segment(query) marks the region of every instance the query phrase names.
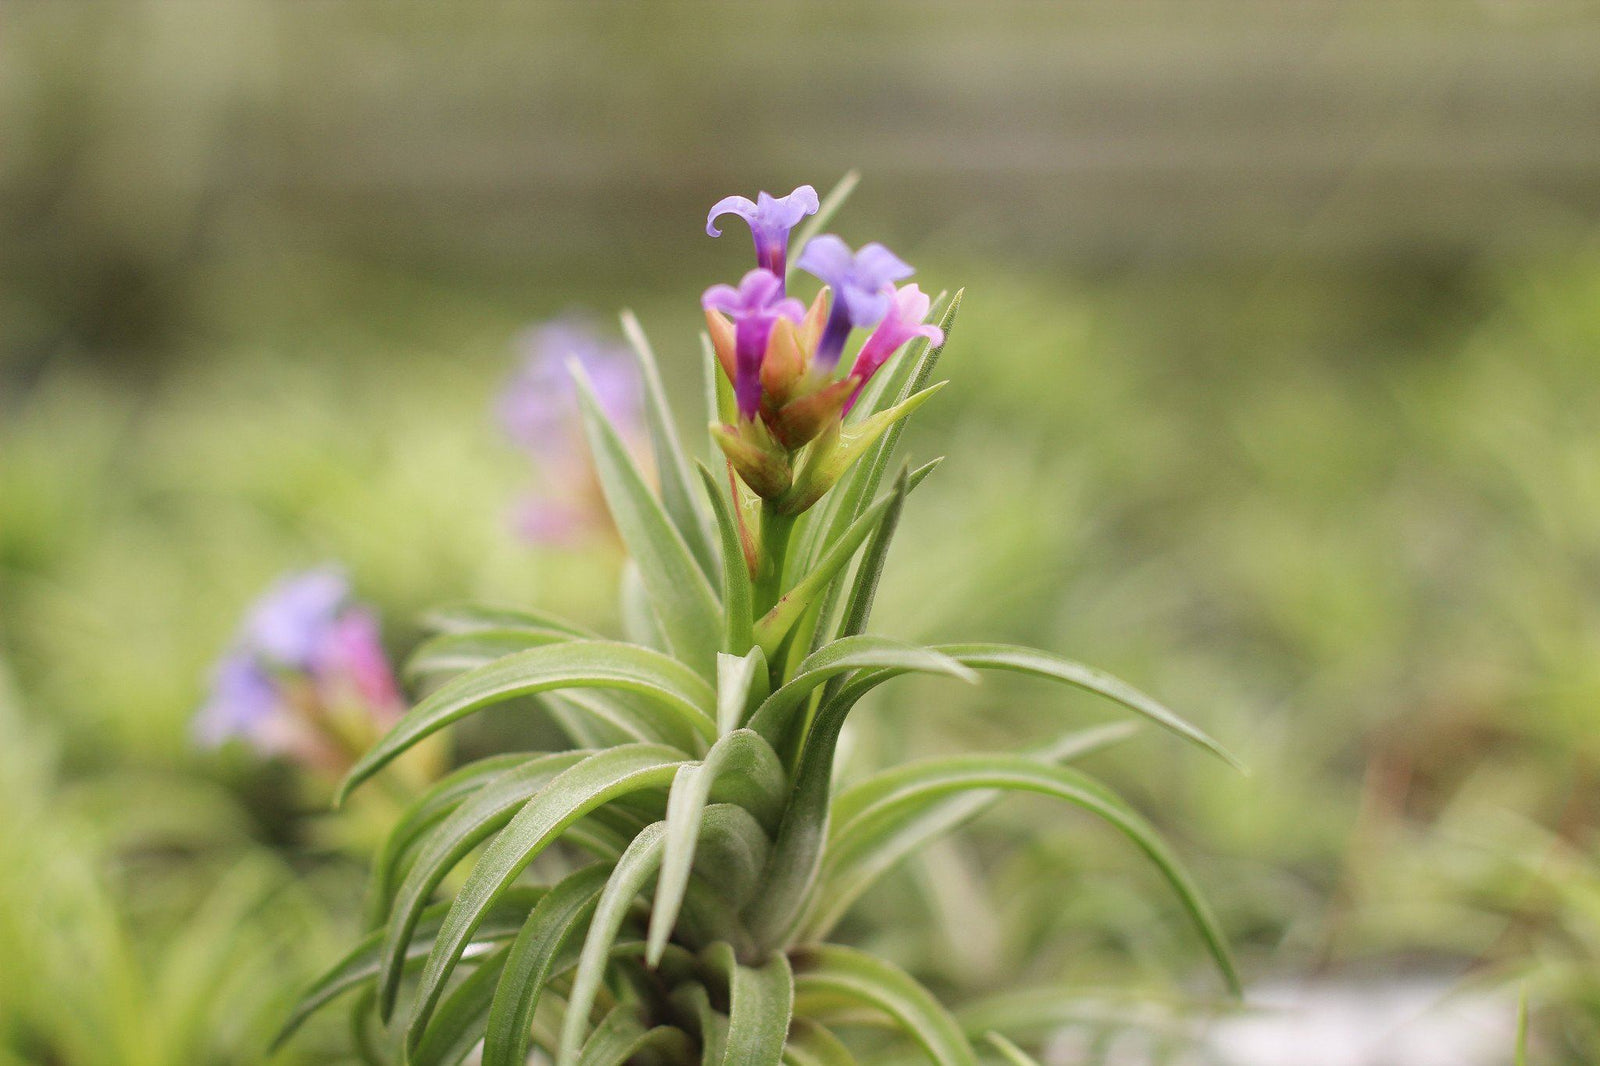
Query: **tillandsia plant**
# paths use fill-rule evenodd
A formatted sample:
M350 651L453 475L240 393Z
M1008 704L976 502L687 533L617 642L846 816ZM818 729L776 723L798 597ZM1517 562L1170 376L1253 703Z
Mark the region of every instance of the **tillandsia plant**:
M498 755L458 768L420 796L400 819L375 864L370 934L304 996L284 1035L337 995L354 990L353 1034L369 1062L458 1063L480 1044L485 1066L552 1061L562 1066L632 1063L845 1064L856 1061L835 1030L870 1014L885 1019L932 1062L955 1066L981 1061L971 1037L929 991L895 965L829 938L854 900L916 847L972 819L1010 790L1054 796L1103 818L1145 852L1171 885L1231 988L1238 986L1223 936L1190 878L1147 822L1104 786L1067 764L1127 732L1092 728L1024 753L963 755L903 765L836 791L832 773L842 727L861 698L897 676L922 672L969 683L987 669L1016 672L1092 691L1225 758L1219 745L1142 693L1097 671L1042 651L982 643L919 647L867 632L874 595L905 501L937 464L887 474L904 419L939 388L928 384L962 297L931 301L904 281L912 269L879 244L853 252L837 237L815 235L848 191L848 181L822 204L808 186L785 196L722 200L711 213L740 215L754 232L758 266L736 286L714 286L703 297L713 464L696 467L677 439L652 353L633 318L623 317L644 384L645 417L657 472L652 489L575 361L579 402L598 481L635 568L621 605L629 640L613 640L538 611L475 606L439 611L408 672L440 681L348 774L342 797L427 736L485 707L537 695L574 742L573 750ZM827 283L808 307L787 294L790 229L811 216L796 265ZM994 1033L984 1056L1027 1063L1026 1052ZM868 331L852 359L846 356L856 331Z

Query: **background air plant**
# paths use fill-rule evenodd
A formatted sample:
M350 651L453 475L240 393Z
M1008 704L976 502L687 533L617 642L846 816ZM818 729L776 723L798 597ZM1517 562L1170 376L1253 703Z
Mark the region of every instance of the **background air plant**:
M341 797L437 731L492 704L537 695L572 738L573 750L489 756L444 777L403 812L375 863L370 935L307 993L285 1033L338 994L356 989L352 1033L369 1062L457 1063L481 1041L484 1064L523 1064L534 1047L560 1064L852 1062L834 1028L883 1018L929 1060L950 1066L978 1061L970 1036L928 990L890 962L829 939L850 904L900 859L1015 791L1053 796L1100 816L1147 854L1174 889L1232 989L1238 984L1222 934L1187 874L1141 815L1069 762L1126 735L1120 726L1077 732L1019 754L970 754L908 763L835 791L834 767L841 731L855 705L889 679L915 672L973 682L980 670L1010 671L1090 690L1227 759L1216 742L1123 682L1049 653L993 643L921 647L866 632L875 593L906 498L937 464L886 475L905 418L939 387L928 383L962 297L930 301L914 286L895 287L912 269L879 244L852 253L836 236L814 237L848 188L822 202L805 186L784 198L726 199L711 214L737 213L751 224L760 265L738 285L707 290L707 389L720 478L680 447L652 354L632 317L624 319L642 378L658 488L650 487L577 360L572 365L596 476L633 565L621 604L628 640L611 640L541 611L475 607L439 611L408 672L442 681L353 767ZM810 214L797 265L828 282L808 309L786 293L789 230ZM995 1033L988 1045L1007 1062L1030 1062L1025 1052ZM855 329L872 329L852 360L844 357Z

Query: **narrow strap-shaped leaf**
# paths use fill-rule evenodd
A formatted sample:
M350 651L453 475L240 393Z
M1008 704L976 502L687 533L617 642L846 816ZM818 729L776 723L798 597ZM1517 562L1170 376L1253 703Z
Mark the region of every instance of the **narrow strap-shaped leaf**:
M441 633L423 642L407 658L403 667L403 676L409 680L446 674L456 674L474 669L507 655L534 647L579 639L572 634L553 629L513 628L484 629Z
M803 223L796 232L790 245L798 252L831 221L853 192L860 180L860 172L853 169L847 171L821 201L817 212ZM787 273L791 276L794 269L791 259Z
M864 633L877 590L879 581L906 497L913 487L910 473L902 471L881 522L876 526L856 573L837 636L852 636ZM916 473L931 472L935 464L931 462Z
M1103 785L1079 771L1013 755L976 755L927 760L891 771L903 784L841 827L829 845L844 849L852 848L859 836L870 833L878 818L892 817L898 807L917 806L945 795L975 789L997 789L1045 794L1066 801L1093 813L1118 830L1150 858L1177 895L1234 995L1240 994L1239 978L1221 928L1186 870L1149 823Z
M805 997L811 994L844 998L885 1013L940 1066L977 1066L976 1055L956 1021L921 984L889 962L843 946L826 945L802 949L794 953L796 1013L805 1014Z
M714 1009L705 986L698 982L687 982L674 987L671 998L675 1010L690 1021L696 1032L701 1046L701 1066L721 1066L725 1048L728 1023L727 1017Z
M870 833L856 836L854 846L846 848L835 843L840 830L860 812L899 788L899 778L881 773L835 797L831 806L830 839L824 853L819 882L811 897L798 937L803 941L822 940L856 900L894 866L924 844L960 826L988 810L1003 796L999 790L973 791L947 796L918 808L904 808L898 818L877 820ZM1071 734L1026 755L1043 762L1063 762L1084 756L1127 738L1139 728L1131 723L1115 723Z
M758 645L741 657L725 654L719 655L717 725L719 733L726 734L740 728L755 704L764 699L769 694L770 680L766 658Z
M720 942L710 946L703 954L711 968L725 975L729 988L729 1022L726 1046L722 1062L726 1066L779 1066L790 1025L794 995L794 978L787 957L776 951L759 967L739 965L730 945Z
M550 716L576 746L596 750L624 743L664 743L689 753L699 746L699 734L680 720L664 715L648 700L620 690L586 689L565 689L558 692L543 692L537 697Z
M557 1066L575 1066L589 1028L590 1017L615 940L634 898L659 869L666 824L659 822L646 827L633 841L617 862L599 896L587 932L570 993L557 1056Z
M856 1061L846 1046L830 1030L813 1020L796 1016L791 1022L790 1034L785 1048L783 1061L790 1066L856 1066Z
M622 1066L635 1060L635 1056L653 1050L667 1056L667 1061L681 1061L692 1052L693 1042L685 1031L672 1026L660 1025L648 1029L637 1019L634 1006L620 1005L612 1009L586 1042L576 1060L576 1066Z
M381 970L382 930L376 930L366 935L342 958L305 990L275 1037L272 1048L280 1047L315 1012L344 993L363 986L371 986ZM520 887L505 895L477 932L473 943L489 944L510 940L525 923L529 913L544 897L545 889ZM407 949L407 965L420 964L431 947L432 939L448 908L447 902L428 907L418 924L416 933Z
M649 697L655 707L702 736L708 745L715 737L715 692L706 681L672 658L634 645L607 641L577 641L536 648L510 655L450 681L413 708L350 770L335 798L341 803L351 790L418 741L457 720L484 707L510 698L548 691L591 687L620 689Z
M536 757L538 753L510 753L481 759L461 767L442 778L408 805L383 843L373 863L372 887L369 900L370 924L379 924L387 914L395 886L401 875L401 864L424 832L437 824L489 780Z
M619 434L601 409L580 367L574 367L580 404L596 472L614 522L640 572L657 616L676 653L704 677L710 678L723 629L720 610L708 578L641 475Z
M714 789L724 777L746 788L748 797L760 805L751 812L769 831L774 829L784 801L786 779L775 752L760 735L748 730L739 730L723 736L709 751L704 761L680 768L669 795L664 853L649 925L647 961L654 966L659 960L674 927L690 877L704 811Z
M538 854L579 818L616 798L645 789L667 787L681 761L669 749L646 745L630 745L593 754L563 772L530 800L490 843L457 893L436 939L419 983L410 1031L419 1032L464 949L486 912Z
M696 502L688 459L680 442L662 382L657 361L641 325L632 311L626 310L620 315L622 327L638 361L644 386L646 423L650 434L663 507L708 580L715 575L715 555L706 521Z
M936 646L938 650L955 658L974 669L1006 670L1065 683L1105 697L1139 714L1218 757L1236 769L1243 770L1243 764L1219 743L1198 728L1132 686L1106 673L1045 651L1002 644L965 643Z
M559 950L573 938L573 932L588 918L611 871L609 866L596 864L570 874L548 892L531 913L513 942L489 1011L482 1066L522 1066L527 1057L530 1032L539 997L554 968Z
M720 546L724 624L722 652L743 657L753 642L752 628L753 596L750 574L746 562L732 502L725 495L715 475L703 463L697 469L712 507L719 534Z
M399 990L401 963L418 921L435 888L475 847L512 819L516 811L559 775L589 757L588 752L569 752L538 756L488 780L424 839L417 855L396 892L386 925L379 1005L381 1018L389 1019Z
M502 948L477 963L472 972L452 989L434 1013L426 1032L407 1057L407 1066L457 1066L482 1038L483 1023L507 958L507 949Z
M999 1033L991 1031L985 1034L986 1041L998 1051L1005 1060L1013 1066L1041 1066L1038 1062Z
M754 639L771 656L796 622L850 561L857 549L876 528L896 498L892 493L877 501L830 544L814 568L780 596L777 602L754 626Z
M423 615L422 624L425 629L437 633L462 633L483 630L520 629L563 632L580 639L601 639L601 634L548 612L517 607L471 604L455 604L434 609Z
M793 714L813 691L833 676L856 670L872 672L892 671L896 674L909 671L940 673L971 681L977 676L953 659L932 650L878 636L856 635L838 640L808 656L791 679L765 700L751 716L748 726L772 742L775 749L784 746L777 742L786 734Z

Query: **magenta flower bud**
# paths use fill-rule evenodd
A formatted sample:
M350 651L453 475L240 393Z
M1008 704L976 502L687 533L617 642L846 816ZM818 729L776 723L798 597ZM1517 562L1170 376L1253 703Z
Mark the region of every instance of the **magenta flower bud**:
M814 214L819 210L818 196L811 185L801 185L785 197L773 197L762 190L754 202L743 196L729 196L717 202L708 214L706 229L708 236L719 237L721 232L714 223L723 214L734 214L744 219L750 227L754 241L758 266L776 275L780 280L780 292L786 269L786 253L791 230L803 217Z
M876 325L888 311L893 282L912 276L914 270L880 243L869 243L853 254L841 238L827 233L809 241L797 260L797 266L822 280L832 291L832 306L816 353L814 365L824 373L829 372L837 365L851 329Z
M855 389L844 409L846 414L853 405L862 387L902 345L916 337L924 337L934 346L942 344L945 336L939 327L925 322L932 301L915 283L894 289L886 315L861 348L849 375L856 380Z
M777 274L759 267L744 275L737 289L727 285L712 286L703 293L702 305L705 310L725 312L733 319L735 327L735 375L733 384L740 416L753 419L759 410L761 398L760 372L773 326L781 316L797 323L804 317L805 308L798 300L783 296L783 282Z

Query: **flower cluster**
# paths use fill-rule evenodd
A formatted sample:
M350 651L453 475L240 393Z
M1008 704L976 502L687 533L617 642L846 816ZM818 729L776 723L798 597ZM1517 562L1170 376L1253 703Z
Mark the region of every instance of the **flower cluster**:
M506 432L531 460L540 485L518 505L513 524L519 534L532 542L548 545L573 545L608 524L599 490L586 456L570 363L580 364L602 405L624 436L636 445L642 441L642 387L635 359L622 343L605 335L587 318L571 313L526 330L517 340L520 363L497 401L497 415Z
M325 567L287 576L261 597L247 613L233 644L214 667L209 697L194 720L197 738L211 748L237 738L263 755L284 756L328 775L345 772L356 754L398 719L404 703L382 643L377 618L370 609L352 601L348 581L340 569Z
M812 453L799 465L796 454L809 447L813 453L837 448L840 425L870 378L907 342L920 336L937 345L943 342L942 330L926 322L931 302L916 284L900 285L914 270L885 246L872 242L853 252L841 238L827 233L808 240L794 264L825 283L808 308L786 292L787 251L791 229L820 208L814 189L805 184L786 196L727 197L712 207L706 233L718 237L717 219L728 213L745 219L753 235L758 265L735 286L713 285L701 297L712 345L734 392L733 420L712 430L732 466L754 493L794 514L815 500L828 485L807 483L804 470L822 474L837 467ZM872 330L844 373L838 373L853 330Z

